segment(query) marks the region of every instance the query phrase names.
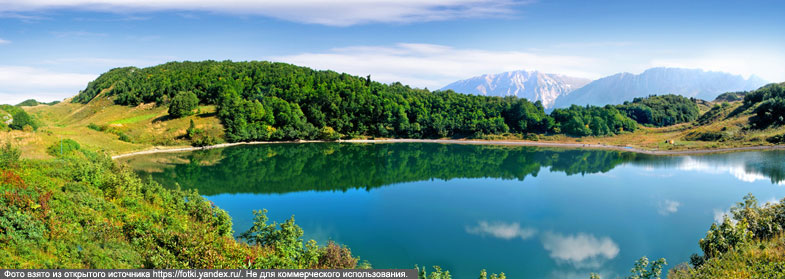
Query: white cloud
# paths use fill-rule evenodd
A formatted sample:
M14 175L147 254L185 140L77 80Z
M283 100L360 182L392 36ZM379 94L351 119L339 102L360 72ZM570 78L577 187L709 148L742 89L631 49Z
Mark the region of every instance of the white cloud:
M550 252L550 257L554 259L559 263L569 263L578 268L591 267L596 268L602 265L604 261L612 259L616 257L620 251L619 247L613 240L608 237L597 238L593 235L584 233L580 233L573 235L563 235L558 233L546 232L542 238L543 248Z
M96 78L96 75L90 74L56 72L39 68L16 66L6 66L0 65L0 103L5 103L14 104L26 99L35 98L42 101L60 100L77 94L79 90L84 89L88 82Z
M197 11L259 15L297 22L341 26L375 22L394 23L402 23L449 20L459 18L475 18L509 16L515 14L514 7L532 2L528 0L361 0L335 1L313 0L228 0L224 1L198 0L185 1L181 0L30 0L21 1L0 0L0 12L5 11L21 12L68 8L74 9L123 13L138 11L160 11L164 10L183 11Z
M490 223L486 221L480 221L477 226L471 227L466 227L466 233L481 235L483 236L488 235L498 238L508 240L516 238L520 238L524 240L530 238L536 234L536 230L532 228L522 228L519 223L516 222L507 224L502 222L496 222Z
M714 209L713 212L713 218L716 224L722 224L726 216L730 217L731 215L730 210L728 209L724 210L720 209ZM735 220L731 219L730 218L731 222L735 224Z
M666 199L658 203L658 213L665 216L675 213L678 211L678 207L681 205L680 202Z
M594 48L616 48L627 47L632 46L638 44L630 41L590 41L588 42L570 42L555 44L554 47L559 48L573 48L577 49Z
M325 70L333 70L361 76L371 74L372 79L386 83L398 81L416 87L427 87L431 89L437 89L455 81L483 74L519 70L537 70L549 73L555 73L578 77L593 78L600 77L592 70L601 61L586 57L543 54L515 51L493 51L474 49L462 49L441 45L427 44L399 43L392 46L358 46L334 49L320 53L307 53L269 58L269 59Z
M11 43L11 41L0 38L0 45L7 44Z

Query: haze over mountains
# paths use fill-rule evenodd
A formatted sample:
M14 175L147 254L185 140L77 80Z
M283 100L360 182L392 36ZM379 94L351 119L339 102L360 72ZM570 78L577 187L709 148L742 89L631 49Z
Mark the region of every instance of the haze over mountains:
M573 104L584 105L592 105L619 104L637 97L652 95L675 94L709 100L713 100L718 95L727 92L753 90L765 85L766 81L754 75L747 79L739 75L695 69L671 68L651 68L640 74L620 73L589 82L589 80L553 74L545 74L534 71L519 71L480 76L451 83L443 88L463 93L493 96L507 96L512 95L526 98L532 101L541 100L545 108L567 107Z

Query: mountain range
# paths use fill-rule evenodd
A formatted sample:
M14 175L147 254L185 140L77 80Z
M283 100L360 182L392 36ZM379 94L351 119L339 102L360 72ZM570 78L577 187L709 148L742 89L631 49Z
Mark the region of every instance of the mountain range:
M675 94L709 100L713 100L720 94L727 92L754 90L766 84L766 81L754 75L746 79L740 75L696 69L672 68L651 68L639 74L619 73L592 81L563 75L541 73L537 71L516 71L497 74L488 74L455 82L445 86L443 90L451 89L457 92L493 96L516 96L542 102L545 108L556 108L567 107L573 104L582 105L592 105L619 104L633 99L650 95Z
M544 107L548 108L552 107L557 98L567 95L574 90L582 87L592 81L589 79L579 78L562 75L544 73L537 71L528 71L523 70L494 74L487 74L455 82L445 86L442 90L452 89L457 92L490 96L516 96L521 98L525 98L533 102L537 101L541 101Z

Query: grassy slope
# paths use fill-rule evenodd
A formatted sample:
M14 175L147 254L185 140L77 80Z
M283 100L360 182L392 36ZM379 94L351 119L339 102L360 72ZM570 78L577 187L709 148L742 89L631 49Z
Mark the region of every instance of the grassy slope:
M194 121L197 128L203 128L209 134L223 137L223 127L215 115L215 106L200 106L200 114L178 119L169 119L166 107L157 107L153 104L145 104L135 107L131 107L114 105L110 98L99 96L86 105L71 103L67 101L51 106L42 105L33 107L25 107L26 111L36 117L43 124L37 131L31 134L20 131L0 132L0 141L11 141L17 143L22 149L24 158L49 158L45 152L46 148L64 138L72 138L88 149L95 150L105 150L111 155L149 149L155 146L170 146L175 147L190 146L190 142L182 137L189 125L190 120ZM108 126L131 137L131 142L120 141L118 134L98 131L88 128L91 123L101 126Z

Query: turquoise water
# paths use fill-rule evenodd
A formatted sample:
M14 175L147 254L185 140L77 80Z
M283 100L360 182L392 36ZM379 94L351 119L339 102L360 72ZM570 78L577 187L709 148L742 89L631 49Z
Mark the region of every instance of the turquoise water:
M785 194L785 152L773 151L670 157L660 157L615 151L416 143L370 144L308 143L244 146L176 154L160 154L130 158L127 162L139 172L171 187L194 188L232 216L236 233L251 227L252 210L266 208L272 220L282 221L294 214L305 235L322 243L331 240L348 245L354 254L378 268L409 268L415 265L438 265L450 270L458 278L476 278L483 267L493 273L504 272L511 278L587 278L590 272L600 273L605 279L626 276L638 257L666 258L672 267L689 259L690 254L699 252L698 242L715 220L748 193L752 193L762 202L781 199Z

